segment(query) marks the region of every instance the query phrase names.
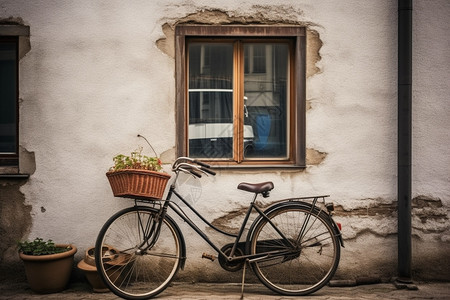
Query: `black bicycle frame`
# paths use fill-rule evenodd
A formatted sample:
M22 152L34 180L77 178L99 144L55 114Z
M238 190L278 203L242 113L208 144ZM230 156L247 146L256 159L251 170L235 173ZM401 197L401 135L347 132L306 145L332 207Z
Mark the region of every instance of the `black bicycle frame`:
M159 236L159 232L164 218L169 207L209 244L212 248L229 261L233 261L245 259L249 259L250 262L262 259L270 259L277 256L291 255L293 250L276 250L252 254L238 256L234 256L239 244L251 213L254 210L276 230L282 240L286 242L292 249L296 248L294 242L287 238L267 216L255 203L258 194L255 194L248 208L242 224L239 230L238 234L229 233L218 228L212 224L207 220L175 190L175 184L171 184L167 197L162 204L155 222L149 230L148 225L143 225L141 219L139 222L145 235L143 243L140 245L141 251L145 251L156 243ZM180 206L171 201L173 194L177 196L187 208L203 221L209 227L222 234L235 238L232 248L228 256L191 220ZM290 199L286 199L278 203L275 207L279 207L291 203L296 200L307 199L313 199L313 203L310 207L312 213L316 205L318 198L324 198L329 196L319 196ZM303 224L296 242L300 240L304 233L309 222L309 215L307 220ZM144 247L145 243L148 245Z
M161 212L157 230L159 229L168 208L170 208L196 232L218 253L230 261L246 259L255 259L271 255L283 255L287 254L287 251L283 251L277 250L269 252L233 257L237 248L246 226L249 218L253 210L256 210L260 216L267 220L280 235L281 238L289 242L293 247L293 244L285 237L260 208L256 206L255 201L257 197L256 193L247 211L242 224L239 230L238 234L229 233L218 228L212 224L207 220L175 190L174 185L171 185L166 199L161 208ZM211 228L220 233L235 238L231 252L227 255L189 218L181 207L170 200L174 193L182 202L185 205L206 224ZM157 234L153 236L157 239ZM154 244L154 241L149 243ZM149 237L150 239L151 233Z

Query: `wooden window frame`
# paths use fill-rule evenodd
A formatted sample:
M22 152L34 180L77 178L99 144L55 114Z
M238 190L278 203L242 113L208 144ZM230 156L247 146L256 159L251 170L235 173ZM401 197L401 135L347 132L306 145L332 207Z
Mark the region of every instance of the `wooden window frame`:
M293 67L290 72L290 103L292 110L291 117L290 143L289 156L288 160L252 160L239 162L211 160L210 162L216 167L221 168L304 168L306 157L306 125L306 32L305 28L300 26L283 26L249 25L178 25L175 29L175 65L176 77L176 149L178 156L186 156L188 151L187 132L188 127L187 90L187 63L186 50L187 40L191 38L209 38L213 39L224 38L263 39L291 39L294 45L293 58ZM242 134L236 126L234 134Z

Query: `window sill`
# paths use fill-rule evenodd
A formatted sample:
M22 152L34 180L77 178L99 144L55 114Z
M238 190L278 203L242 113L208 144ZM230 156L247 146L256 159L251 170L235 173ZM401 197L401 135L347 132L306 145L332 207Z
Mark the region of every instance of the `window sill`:
M30 174L26 173L21 173L19 172L19 168L16 166L0 166L0 179L26 179L30 177Z
M0 179L28 179L30 176L30 174L0 174Z
M293 171L298 170L300 171L306 169L306 166L298 165L285 165L281 164L277 165L277 164L272 165L262 164L249 164L245 165L239 164L233 165L229 165L221 164L223 165L215 164L217 165L211 164L212 169L223 170L276 170L288 170Z

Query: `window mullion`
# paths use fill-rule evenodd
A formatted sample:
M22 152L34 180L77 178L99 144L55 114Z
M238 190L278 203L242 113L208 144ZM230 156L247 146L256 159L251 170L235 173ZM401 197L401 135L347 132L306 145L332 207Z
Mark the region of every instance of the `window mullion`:
M243 79L243 67L244 69L243 61L244 57L243 52L243 47L241 41L236 41L234 45L234 61L233 59L234 67L233 65L234 81L233 83L234 87L234 119L233 117L234 123L233 156L235 161L238 163L242 163L244 156L243 150L244 146L244 140L243 136L244 132L243 121L244 123L243 114Z

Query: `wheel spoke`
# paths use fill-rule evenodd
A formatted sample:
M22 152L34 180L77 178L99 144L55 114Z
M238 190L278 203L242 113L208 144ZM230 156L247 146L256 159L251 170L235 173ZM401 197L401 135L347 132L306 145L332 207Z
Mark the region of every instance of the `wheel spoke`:
M251 234L252 238L250 248L250 254L261 254L270 250L279 251L283 249L287 251L284 255L276 257L269 257L257 260L252 265L257 277L269 288L279 293L287 295L305 295L313 292L324 286L334 274L339 263L340 247L331 225L327 218L322 213L300 205L294 205L274 210L268 214L269 221L262 219ZM288 239L284 241L281 237L280 232Z
M157 240L153 239L155 227L154 217L157 211L147 207L138 208L128 208L112 216L103 227L97 239L96 249L110 249L104 253L96 253L97 267L101 276L105 279L109 289L122 298L131 299L139 299L152 297L165 289L177 271L180 265L181 255L180 235L170 219L164 219ZM141 245L148 245L148 236L152 242L156 241L152 246L145 250L137 248Z

